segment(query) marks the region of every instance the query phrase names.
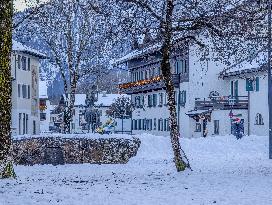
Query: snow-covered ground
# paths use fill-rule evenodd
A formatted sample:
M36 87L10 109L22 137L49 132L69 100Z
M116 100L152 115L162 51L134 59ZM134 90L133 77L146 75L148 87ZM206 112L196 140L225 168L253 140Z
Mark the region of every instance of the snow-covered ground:
M201 205L211 204L244 205L267 205L272 204L272 160L268 160L268 137L245 137L241 140L237 140L232 136L225 136L194 139L181 139L181 143L190 159L193 170L177 173L171 160L172 155L169 138L146 135L140 136L142 142L138 155L125 165L89 165L91 164L56 166L35 166L31 167L17 166L16 171L18 178L14 180L0 180L0 205L37 205L57 204L66 205L152 205L185 205L192 204Z

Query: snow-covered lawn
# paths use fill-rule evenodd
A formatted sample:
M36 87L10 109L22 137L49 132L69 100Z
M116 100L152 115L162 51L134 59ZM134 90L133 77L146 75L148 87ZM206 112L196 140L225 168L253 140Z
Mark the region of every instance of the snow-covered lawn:
M181 143L190 159L193 170L180 173L176 173L171 158L170 138L145 135L140 136L142 143L139 151L136 157L131 159L129 163L124 165L89 165L91 164L56 166L35 166L31 167L17 166L16 171L18 178L14 180L0 180L0 205L37 205L53 204L72 205L131 205L135 204L144 205L184 205L193 204L200 205L204 204L251 205L267 205L272 204L272 160L268 160L268 137L245 137L241 140L237 140L232 136L225 136L194 139L181 139Z

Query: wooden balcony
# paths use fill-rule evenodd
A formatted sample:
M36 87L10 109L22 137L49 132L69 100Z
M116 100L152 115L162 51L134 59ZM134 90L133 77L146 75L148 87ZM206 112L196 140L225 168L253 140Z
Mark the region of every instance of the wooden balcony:
M162 76L158 76L151 79L142 80L134 82L127 83L121 84L119 86L120 91L127 94L133 94L155 90L160 90L165 88L165 84L163 80ZM172 74L172 78L173 82L175 88L179 88L180 80L179 75L177 74Z
M203 99L195 99L195 109L198 110L221 109L221 110L240 109L248 109L248 96L239 96L235 97L225 96L223 97L218 97Z

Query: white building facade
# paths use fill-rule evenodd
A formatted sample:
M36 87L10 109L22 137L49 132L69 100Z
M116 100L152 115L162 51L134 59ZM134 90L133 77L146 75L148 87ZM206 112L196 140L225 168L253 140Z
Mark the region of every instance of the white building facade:
M13 81L12 82L12 135L36 134L40 134L39 97L39 60L47 57L45 55L35 50L25 46L18 42L13 41L13 50L11 58L11 65Z
M193 46L189 46L187 50L180 51L171 56L172 74L176 97L178 121L181 137L203 137L217 135L226 135L234 133L234 123L238 118L243 127L242 131L245 135L249 134L256 135L268 135L268 120L267 89L260 90L267 87L267 79L265 79L265 73L259 72L250 72L242 78L240 74L232 75L230 70L228 73L221 72L227 67L218 61L211 61L212 53L203 58L197 47ZM147 133L158 135L169 135L169 112L167 106L167 97L165 91L165 87L161 77L159 48L151 49L152 46L134 51L116 61L117 65L126 65L131 77L131 81L120 85L120 91L129 94L136 108L132 115L132 134ZM246 89L248 83L247 77L259 82L251 92ZM250 69L246 66L241 69ZM265 99L259 104L260 99Z

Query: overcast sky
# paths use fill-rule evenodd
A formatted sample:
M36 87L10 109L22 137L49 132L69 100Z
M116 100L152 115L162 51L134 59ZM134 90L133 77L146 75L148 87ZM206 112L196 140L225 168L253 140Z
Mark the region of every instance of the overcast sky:
M30 3L34 4L33 3L37 2L37 0L14 0L15 9L17 10L21 10L20 11L25 9L26 8L32 4ZM47 0L45 0L40 0L40 2L43 2ZM27 1L28 3L26 4L25 2Z

